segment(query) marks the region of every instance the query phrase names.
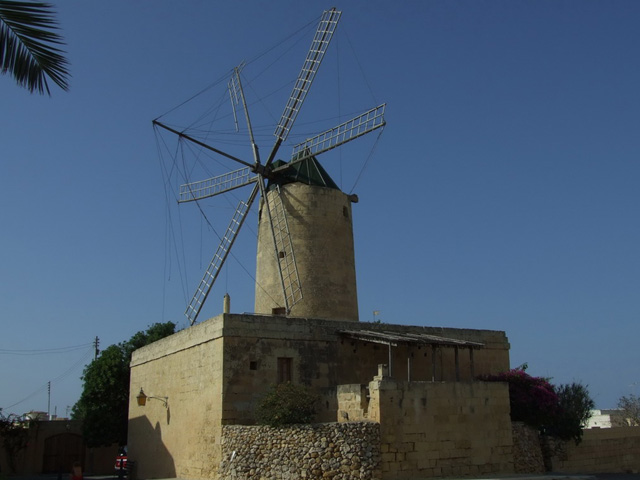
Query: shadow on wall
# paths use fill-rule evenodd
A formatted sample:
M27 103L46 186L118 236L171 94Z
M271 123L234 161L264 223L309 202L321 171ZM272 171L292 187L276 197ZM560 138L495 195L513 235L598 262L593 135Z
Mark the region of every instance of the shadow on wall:
M176 478L176 470L173 458L164 444L162 437L162 427L157 421L154 428L146 416L134 418L129 420L128 450L129 460L135 462L135 467L134 478Z

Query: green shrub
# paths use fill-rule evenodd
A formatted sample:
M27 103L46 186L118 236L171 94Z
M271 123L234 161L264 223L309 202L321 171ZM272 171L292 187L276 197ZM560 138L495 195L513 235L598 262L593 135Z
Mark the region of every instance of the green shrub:
M546 433L566 441L573 440L577 446L581 441L584 427L591 415L591 411L595 406L594 402L591 398L586 387L578 383L572 383L553 387L558 397L558 408L552 422L546 429Z
M273 386L267 394L260 401L255 412L258 423L275 427L293 424L307 424L312 422L316 412L316 408L317 397L309 392L307 388L302 385L297 385L288 382Z

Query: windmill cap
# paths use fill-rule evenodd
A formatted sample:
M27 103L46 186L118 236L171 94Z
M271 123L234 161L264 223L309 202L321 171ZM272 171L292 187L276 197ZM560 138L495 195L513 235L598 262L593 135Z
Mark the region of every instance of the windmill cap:
M313 186L318 186L341 190L313 155L306 159L289 166L290 167L277 172L277 182L282 185L297 182ZM272 163L274 168L278 168L288 164L281 160L277 160ZM268 188L274 183L269 181Z

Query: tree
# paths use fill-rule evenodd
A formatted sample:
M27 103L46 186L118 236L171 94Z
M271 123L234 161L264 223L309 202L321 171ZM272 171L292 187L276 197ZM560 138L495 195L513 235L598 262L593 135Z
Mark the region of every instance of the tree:
M17 465L17 461L20 453L27 447L32 427L36 427L36 422L25 416L19 416L12 414L5 416L0 408L0 443L3 447L6 453L8 464L11 472L15 473Z
M88 446L93 447L113 444L126 445L127 439L129 392L129 384L130 376L129 365L133 351L175 333L175 324L172 322L152 324L145 332L141 331L132 336L128 341L109 346L92 362L83 370L83 390L80 398L72 410L72 418L82 420L84 440Z
M10 73L20 86L26 88L32 93L36 91L41 94L51 95L47 80L48 77L61 88L68 91L68 79L70 75L65 54L58 46L64 45L63 38L55 31L58 29L52 6L46 3L20 1L0 0L0 73L5 74Z
M558 397L558 408L551 424L547 426L547 432L556 437L566 441L573 440L577 446L581 441L584 427L591 416L591 412L596 405L589 394L586 386L574 382L574 383L557 386L554 389Z
M618 408L622 410L621 415L623 419L623 425L628 426L640 426L640 397L633 394L621 397L618 402Z

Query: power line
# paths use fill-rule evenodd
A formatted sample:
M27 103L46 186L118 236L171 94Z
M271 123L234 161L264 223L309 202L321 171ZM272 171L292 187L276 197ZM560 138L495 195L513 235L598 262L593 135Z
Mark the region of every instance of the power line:
M85 352L81 357L66 370L52 380L47 382L25 397L14 403L5 407L0 408L2 410L7 410L16 406L50 389L52 383L55 384L60 383L78 368L86 363L95 353L95 349L96 341L86 344L84 344ZM57 352L61 349L48 349L55 351L52 353L64 353L62 352ZM68 348L77 349L79 347L65 347ZM74 350L66 350L70 352ZM41 350L36 352L42 352Z
M38 349L0 349L0 354L13 355L40 355L51 354L68 353L74 351L81 350L94 345L94 342L73 346L56 348Z

